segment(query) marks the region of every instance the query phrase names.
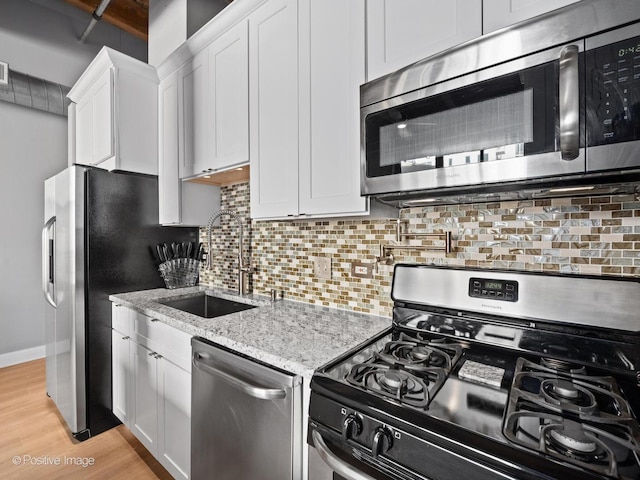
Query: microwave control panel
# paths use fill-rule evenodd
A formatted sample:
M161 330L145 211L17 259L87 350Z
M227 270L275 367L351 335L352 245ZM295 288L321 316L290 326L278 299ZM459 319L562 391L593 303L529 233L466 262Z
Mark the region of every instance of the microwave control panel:
M518 281L513 281L492 279L480 278L470 278L468 294L471 297L514 302L518 302Z
M631 141L640 139L640 36L586 51L587 82L587 128L589 133L588 144L592 146Z

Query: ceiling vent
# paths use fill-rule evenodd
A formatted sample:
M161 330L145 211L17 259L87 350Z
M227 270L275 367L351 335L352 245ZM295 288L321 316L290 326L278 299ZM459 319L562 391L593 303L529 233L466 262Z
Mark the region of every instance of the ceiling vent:
M0 84L8 85L8 64L3 62L0 62Z
M9 75L9 69L7 63L0 62L0 100L64 116L68 116L68 106L70 101L65 97L71 88L59 84L18 72L12 70Z

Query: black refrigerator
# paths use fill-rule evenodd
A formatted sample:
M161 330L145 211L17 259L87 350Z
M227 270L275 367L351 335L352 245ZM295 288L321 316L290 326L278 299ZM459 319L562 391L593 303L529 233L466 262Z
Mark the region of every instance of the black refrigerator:
M111 304L109 294L164 287L158 268L159 259L154 254L157 243L198 242L198 228L163 227L158 224L158 177L127 172L113 172L91 167L71 166L45 182L45 211L42 235L43 291L45 297L46 345L46 376L47 394L52 398L74 437L82 441L121 423L112 413L111 328Z

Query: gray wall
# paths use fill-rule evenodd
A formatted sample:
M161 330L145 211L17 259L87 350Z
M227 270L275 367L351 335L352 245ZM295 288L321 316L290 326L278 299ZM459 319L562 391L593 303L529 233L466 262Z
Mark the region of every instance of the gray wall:
M67 118L0 101L0 366L3 355L43 346L45 341L44 314L44 301L41 291L41 253L40 238L43 219L43 188L44 180L67 167ZM0 0L0 61L8 63L11 69L71 87L102 46L106 45L140 59L146 61L146 43L103 22L98 24L84 45L76 41L89 21L88 15L69 6L61 0Z

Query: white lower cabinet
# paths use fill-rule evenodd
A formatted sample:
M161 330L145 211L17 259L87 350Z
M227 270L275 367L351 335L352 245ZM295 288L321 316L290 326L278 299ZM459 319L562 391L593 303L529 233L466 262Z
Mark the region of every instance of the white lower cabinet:
M125 307L114 304L112 314L113 412L175 479L188 479L190 475L191 402L190 335Z
M119 420L129 428L131 428L131 416L129 408L131 404L130 396L132 391L132 377L130 369L131 347L132 343L128 335L119 331L114 328L112 331L112 382L113 398L112 411Z
M190 462L191 408L191 373L186 371L164 358L159 358L157 364L158 436L158 448L157 455L163 465L172 473L175 478L188 478Z
M140 441L153 455L157 457L158 421L157 359L153 357L154 352L141 345L133 343L131 364L133 376L132 417L130 429Z

